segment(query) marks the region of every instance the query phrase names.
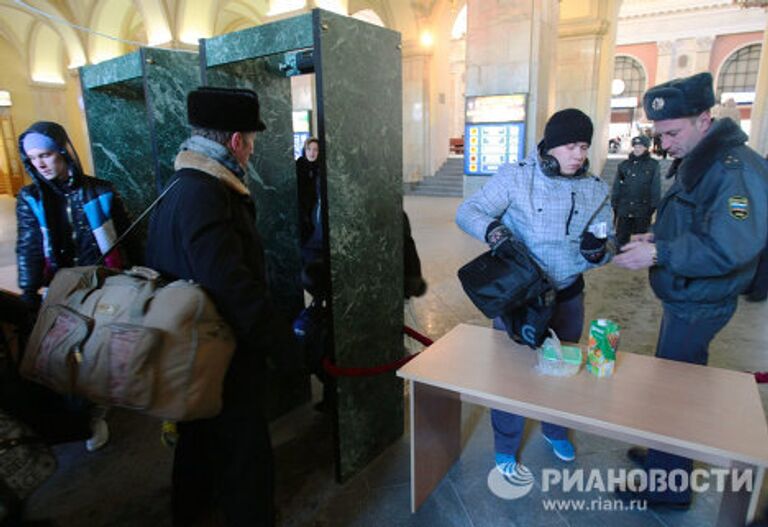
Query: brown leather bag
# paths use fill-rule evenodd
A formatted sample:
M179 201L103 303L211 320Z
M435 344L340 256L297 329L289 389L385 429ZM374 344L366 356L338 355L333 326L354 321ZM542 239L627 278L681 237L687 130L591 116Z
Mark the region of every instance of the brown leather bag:
M58 392L76 394L101 404L124 407L169 420L182 421L216 416L221 410L223 381L235 348L235 339L230 329L200 286L192 282L179 280L160 287L158 273L150 268L136 267L125 273L98 266L61 269L54 277L27 345L21 364L21 374Z

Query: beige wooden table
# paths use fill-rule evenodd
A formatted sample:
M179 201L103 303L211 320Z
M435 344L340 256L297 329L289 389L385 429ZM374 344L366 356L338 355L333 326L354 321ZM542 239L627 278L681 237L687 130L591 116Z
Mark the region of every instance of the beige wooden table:
M578 375L566 378L540 376L535 373L536 354L528 348L515 344L502 331L462 324L455 328L398 371L398 376L410 381L411 467L412 511L419 507L441 480L460 454L461 401L465 401L676 454L724 467L755 469L755 492L724 492L717 525L744 525L745 519L753 516L768 459L768 428L754 377L744 373L671 361L629 353L618 353L615 374L609 378L598 379L582 369Z

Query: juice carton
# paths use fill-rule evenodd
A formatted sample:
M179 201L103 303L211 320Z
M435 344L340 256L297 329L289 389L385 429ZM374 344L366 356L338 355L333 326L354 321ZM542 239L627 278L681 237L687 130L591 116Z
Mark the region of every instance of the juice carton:
M619 342L619 325L612 321L607 319L599 319L591 321L589 332L589 341L587 355L587 370L594 375L598 377L607 377L613 374L616 357L616 352Z

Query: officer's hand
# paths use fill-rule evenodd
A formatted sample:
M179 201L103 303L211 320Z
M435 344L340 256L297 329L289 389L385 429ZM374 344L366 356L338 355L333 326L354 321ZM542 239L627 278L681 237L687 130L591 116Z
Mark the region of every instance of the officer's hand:
M513 239L513 236L511 232L508 228L498 221L494 221L489 226L486 233L486 241L491 249L493 251L494 251L507 240Z
M644 241L633 241L621 247L621 253L613 258L614 264L622 268L633 270L639 270L651 267L654 263L655 244Z
M597 238L592 232L585 232L580 243L580 250L583 257L591 263L596 264L600 262L605 257L606 251L606 246L607 238Z
M651 231L646 233L638 234L631 235L630 242L643 242L654 243L654 235Z

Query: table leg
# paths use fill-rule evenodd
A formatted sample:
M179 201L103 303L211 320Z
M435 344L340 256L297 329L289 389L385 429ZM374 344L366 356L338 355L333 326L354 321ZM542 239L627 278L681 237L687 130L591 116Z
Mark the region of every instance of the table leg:
M411 460L411 484L412 512L416 511L437 486L460 455L461 447L461 401L458 393L411 381L410 408Z
M752 485L751 489L745 484L740 486L741 488L734 490L732 486L733 480L730 476L726 477L724 490L716 524L717 527L743 526L753 520L765 472L764 468L747 465L740 463L734 463L730 469L742 473L746 470L750 470L752 474ZM743 483L743 479L738 480Z

